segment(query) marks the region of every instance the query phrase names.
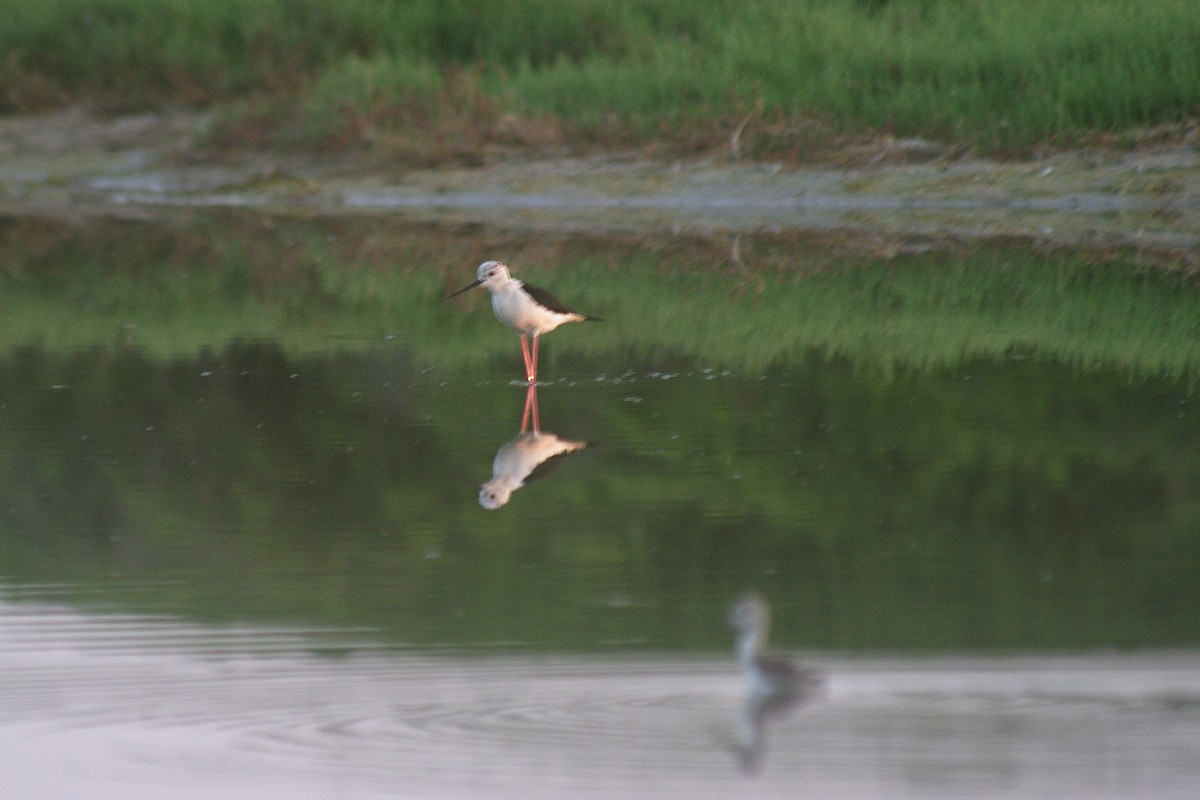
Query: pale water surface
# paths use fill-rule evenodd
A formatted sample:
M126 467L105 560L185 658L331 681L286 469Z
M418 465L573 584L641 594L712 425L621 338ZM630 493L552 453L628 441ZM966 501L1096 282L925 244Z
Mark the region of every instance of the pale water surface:
M337 656L313 654L323 632L245 627L212 628L163 617L80 614L57 604L2 605L0 659L6 677L0 760L8 797L613 797L946 797L1193 798L1200 767L1200 658L1186 654L903 658L815 656L809 659L826 677L823 691L788 717L769 722L756 770L744 771L735 753L742 701L740 681L725 658L458 655L352 646Z
M8 798L733 798L1187 798L1200 782L1200 417L1194 411L1200 328L1194 288L1179 280L1003 253L984 265L918 261L806 273L811 253L774 252L770 269L754 267L755 241L742 241L743 264L705 263L695 242L591 243L580 256L558 239L517 242L490 230L355 232L338 222L200 220L90 228L66 245L60 226L12 225L0 305L0 797ZM519 248L556 290L608 320L547 335L536 394L520 386L517 339L494 322L483 296L446 304L444 294L471 279L475 253ZM822 687L756 727L724 619L731 598L750 588L771 601L773 648L821 675ZM480 485L505 488L492 511L480 506ZM404 272L389 267L393 251L407 253Z

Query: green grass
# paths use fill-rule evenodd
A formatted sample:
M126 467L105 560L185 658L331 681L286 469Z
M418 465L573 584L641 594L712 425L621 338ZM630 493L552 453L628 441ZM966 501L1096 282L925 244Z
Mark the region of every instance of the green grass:
M1033 357L1086 369L1114 369L1131 377L1159 376L1194 384L1200 374L1200 327L1194 287L1184 275L1147 273L1123 257L1100 263L1093 257L989 246L955 254L875 260L829 255L791 237L747 239L740 269L729 264L725 245L675 239L642 242L547 238L498 239L457 229L415 228L375 221L308 221L203 216L176 227L142 223L91 224L73 230L34 222L9 224L0 253L0 339L9 347L39 345L58 352L133 344L153 358L189 357L240 339L272 340L299 354L368 346L390 335L408 344L419 362L462 367L514 352L513 340L497 327L482 291L448 303L445 294L468 280L484 252L510 251L524 278L547 285L579 307L608 319L603 326L570 326L555 334L551 356L571 352L603 365L623 351L691 359L704 366L755 373L815 353L885 376L956 368L969 361Z
M530 146L664 142L677 147L712 146L748 118L744 147L757 154L799 153L828 134L879 131L967 142L984 151L1012 151L1047 142L1069 144L1086 135L1183 124L1200 114L1200 5L1188 0L1096 0L1084 9L1069 0L856 0L748 0L699 4L677 0L516 0L509 2L418 0L397 4L350 0L53 0L38 3L0 0L0 110L21 111L55 106L80 99L112 110L182 103L225 110L223 135L310 146L369 142L406 150L423 137L426 157L448 136L450 151L493 143Z

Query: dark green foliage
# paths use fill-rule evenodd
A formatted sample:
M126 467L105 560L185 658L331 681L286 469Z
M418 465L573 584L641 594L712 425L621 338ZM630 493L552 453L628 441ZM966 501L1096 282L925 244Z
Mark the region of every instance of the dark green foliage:
M494 135L500 114L554 115L576 140L602 142L620 134L682 141L700 131L723 136L748 115L767 126L817 121L833 131L888 130L900 134L970 141L985 149L1024 147L1049 140L1069 141L1089 132L1183 123L1200 113L1199 6L1189 0L1099 0L1080 13L1078 4L1062 0L941 2L905 0L855 2L754 0L699 4L665 0L626 2L531 0L507 3L429 0L389 3L360 0L62 0L34 3L0 0L0 110L24 110L59 105L76 96L113 109L175 103L224 105L249 96L265 118L304 132L310 144L360 132L364 125L406 134L428 123L430 105L447 118L444 127L472 127L478 136ZM291 119L281 119L267 95L287 96Z

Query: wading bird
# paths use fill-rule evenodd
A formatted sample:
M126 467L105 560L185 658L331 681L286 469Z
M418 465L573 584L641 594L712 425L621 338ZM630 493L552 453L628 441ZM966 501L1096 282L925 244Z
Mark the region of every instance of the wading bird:
M449 295L448 300L480 285L491 293L493 310L499 321L520 334L521 347L525 366L527 383L536 383L539 340L540 336L567 322L586 321L602 321L598 318L585 315L567 307L551 293L512 277L506 265L495 260L483 262L478 268L476 281ZM527 337L533 338L531 346Z
M738 753L743 769L753 772L760 764L765 745L764 727L768 719L780 717L792 711L803 701L811 698L821 684L820 676L807 670L799 669L782 659L764 655L769 633L770 609L766 600L758 594L747 593L732 603L728 616L729 623L736 631L735 650L745 676L747 694L741 722Z

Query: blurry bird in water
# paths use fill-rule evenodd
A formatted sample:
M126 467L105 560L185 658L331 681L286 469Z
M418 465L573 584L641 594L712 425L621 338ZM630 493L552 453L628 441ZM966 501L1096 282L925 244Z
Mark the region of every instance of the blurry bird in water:
M540 336L567 322L584 321L603 321L598 318L585 315L567 307L551 293L512 277L506 265L499 261L482 262L477 271L477 280L450 295L447 299L455 297L477 286L481 286L491 293L494 313L502 323L520 334L521 345L528 383L534 383L537 378L538 350ZM532 337L532 347L526 337Z
M783 659L765 655L770 625L770 607L763 597L755 593L747 593L734 601L729 610L728 623L736 630L735 649L747 685L747 694L739 739L739 755L743 769L752 770L759 766L764 748L764 724L768 718L784 715L813 694L820 685L819 677L810 671L797 668Z

